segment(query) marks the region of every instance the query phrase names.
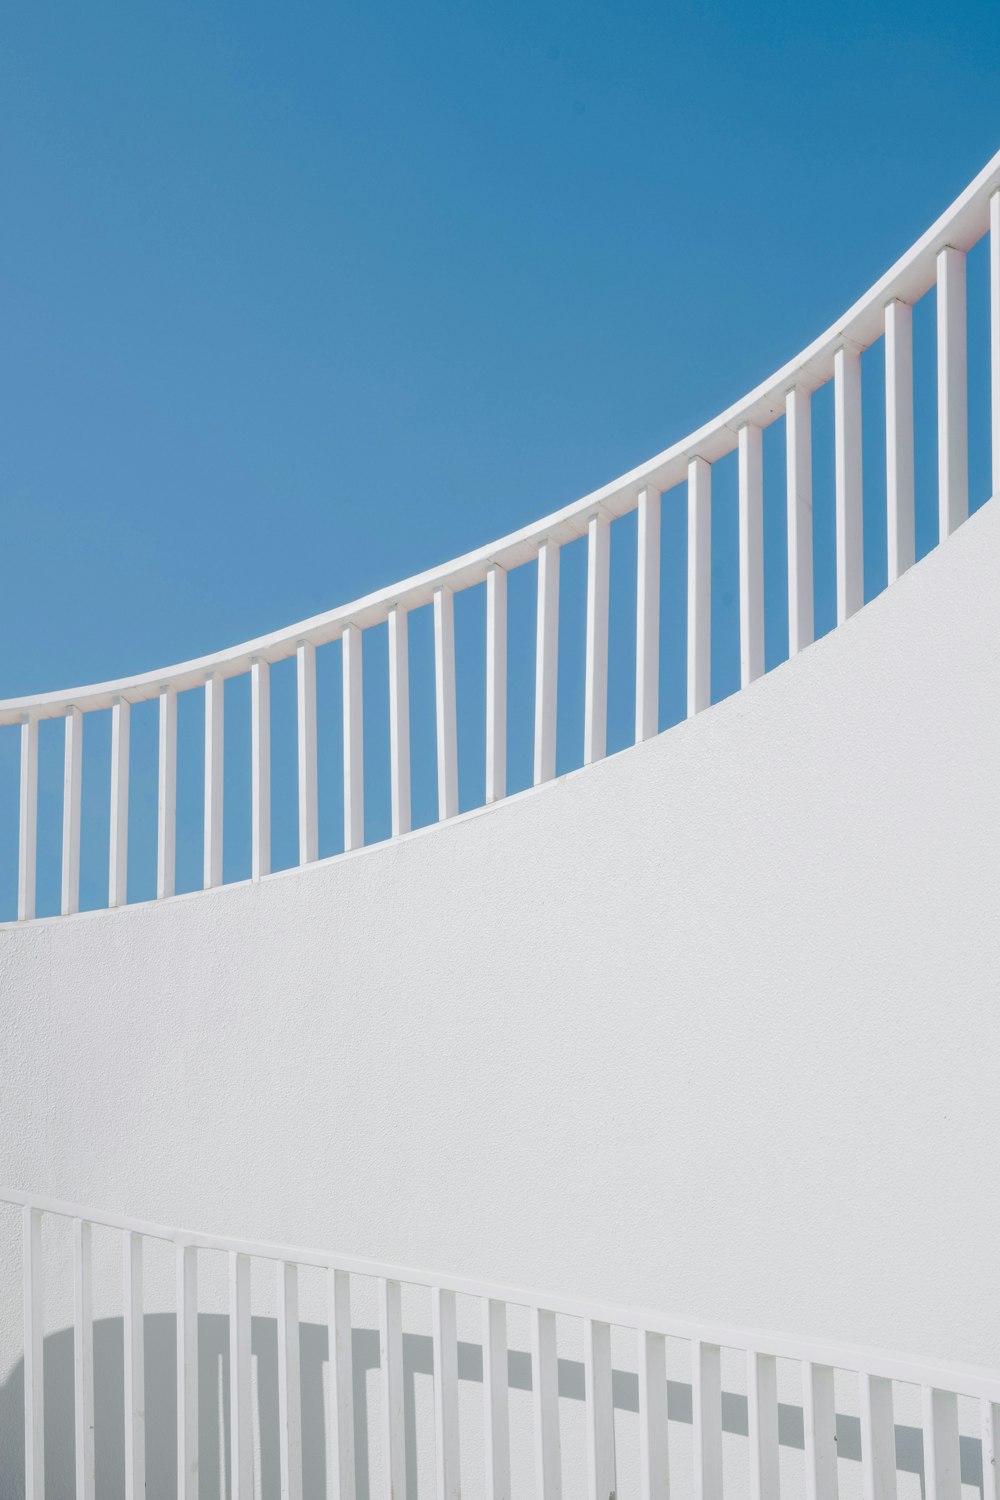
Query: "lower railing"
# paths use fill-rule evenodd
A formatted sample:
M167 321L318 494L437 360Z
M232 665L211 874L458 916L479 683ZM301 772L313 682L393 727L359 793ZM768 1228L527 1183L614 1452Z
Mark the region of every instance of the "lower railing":
M46 1480L46 1458L59 1443L72 1448L76 1500L107 1494L252 1497L260 1492L268 1438L274 1492L293 1499L309 1492L347 1500L378 1494L390 1500L432 1491L440 1500L589 1494L590 1500L666 1500L669 1493L709 1500L744 1492L760 1500L795 1491L822 1500L861 1489L867 1500L896 1496L898 1473L919 1476L925 1500L961 1500L963 1484L978 1487L985 1500L999 1500L1000 1372L913 1360L907 1356L669 1318L652 1313L317 1252L170 1228L11 1191L1 1194L23 1221L24 1489L29 1500L72 1491ZM61 1334L45 1335L47 1306L64 1300L72 1282L72 1401L59 1406L55 1374ZM413 1371L433 1374L433 1444L415 1431ZM367 1369L378 1370L379 1442L367 1443ZM218 1350L218 1389L198 1391L206 1371L205 1344ZM378 1326L377 1349L366 1350L362 1323L369 1307ZM94 1297L118 1299L117 1317L96 1321ZM174 1351L163 1348L161 1305L171 1305ZM583 1397L584 1423L566 1421L566 1401ZM273 1383L258 1371L268 1348L275 1363ZM624 1433L615 1412L633 1411L639 1420ZM262 1311L278 1339L262 1337ZM164 1458L163 1429L170 1428L169 1462ZM582 1345L582 1373L569 1356ZM95 1365L95 1321L103 1330ZM60 1413L66 1433L51 1430Z

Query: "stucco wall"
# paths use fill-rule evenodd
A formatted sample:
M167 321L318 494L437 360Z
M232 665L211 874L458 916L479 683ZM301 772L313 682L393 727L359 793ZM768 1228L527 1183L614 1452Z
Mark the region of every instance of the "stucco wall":
M734 698L656 740L501 806L381 847L246 886L0 932L4 1048L0 1097L0 1177L12 1184L169 1222L343 1250L726 1320L984 1363L999 1363L1000 1081L1000 515L994 502L851 622Z

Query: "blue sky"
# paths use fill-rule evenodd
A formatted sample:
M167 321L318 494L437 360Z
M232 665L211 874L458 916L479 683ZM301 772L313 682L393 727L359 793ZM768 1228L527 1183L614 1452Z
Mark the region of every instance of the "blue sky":
M886 268L1000 146L1000 30L994 5L498 4L46 4L9 8L0 27L0 160L6 209L0 285L4 620L0 696L141 671L278 627L475 546L589 490L697 426L798 350ZM735 686L733 481L719 473L715 696ZM471 598L458 612L464 806L479 799L481 734L474 698L481 639L480 604ZM512 585L512 781L525 784L530 733L531 577ZM227 875L239 876L246 858L242 689L234 687L227 709ZM434 813L426 622L414 620L415 812L425 822ZM151 729L137 711L133 731L133 897L149 895ZM83 893L93 905L102 891L102 726L88 722ZM784 656L780 469L768 500L768 661ZM289 682L274 672L276 820L294 797ZM581 654L567 625L559 765L575 764ZM15 745L0 746L0 905L8 909ZM377 641L369 674L372 834L384 823ZM817 627L832 622L831 521L817 495ZM331 749L321 779L325 853L338 838L336 733L322 706ZM627 667L628 532L624 522L612 565L619 587L612 642ZM42 824L40 909L53 909L58 807ZM867 592L885 580L874 445ZM970 362L982 356L981 266L970 256ZM917 317L918 407L933 413L933 386L920 385L920 348L933 355L933 301ZM58 734L42 739L42 800L58 797ZM973 412L973 500L986 498L982 413ZM632 703L612 686L610 744L626 744ZM182 766L181 831L197 825L198 775ZM580 595L581 559L566 554L564 626ZM924 485L917 530L923 551L934 540L933 492ZM680 664L665 661L665 723L681 700ZM274 836L277 862L294 859L284 822ZM665 516L665 547L685 544L673 512ZM195 704L182 705L182 733L198 734ZM196 883L198 854L181 864L181 882ZM823 459L824 415L817 411L817 462ZM334 716L336 662L325 680ZM879 397L874 367L865 402Z

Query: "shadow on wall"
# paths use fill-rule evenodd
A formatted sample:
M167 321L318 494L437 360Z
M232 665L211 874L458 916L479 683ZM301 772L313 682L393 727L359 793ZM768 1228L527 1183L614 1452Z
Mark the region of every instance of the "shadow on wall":
M173 1500L176 1495L176 1388L175 1319L171 1313L145 1316L147 1500ZM199 1314L199 1462L202 1497L228 1494L229 1452L227 1421L229 1394L228 1317L220 1314ZM124 1396L122 1319L104 1319L94 1323L95 1395L95 1451L98 1495L124 1494L123 1410ZM57 1496L74 1494L73 1332L68 1328L45 1338L44 1381L46 1493ZM329 1353L325 1326L300 1324L304 1500L325 1500L327 1489L323 1367ZM252 1353L256 1358L261 1500L280 1500L278 1441L278 1344L274 1319L252 1319ZM0 1390L0 1500L23 1500L23 1364L19 1362ZM380 1436L368 1430L367 1375L380 1365L377 1330L353 1330L355 1440L358 1500L375 1500L368 1465L369 1444ZM415 1376L433 1374L431 1337L406 1334L403 1340L407 1500L417 1500ZM922 1433L918 1428L896 1426L897 1469L918 1475L924 1496ZM779 1443L800 1451L804 1445L802 1408L779 1405ZM582 1402L585 1398L584 1366L577 1361L559 1360L559 1397ZM747 1400L742 1395L722 1393L722 1421L725 1432L747 1436ZM981 1443L961 1437L961 1482L982 1492ZM860 1461L860 1424L856 1417L837 1415L837 1439L840 1458ZM639 1411L637 1375L616 1370L613 1376L614 1407L632 1413ZM669 1420L691 1424L692 1388L672 1381L667 1384ZM508 1356L508 1385L515 1390L531 1390L530 1354L511 1349ZM459 1379L482 1383L482 1351L479 1345L459 1343Z

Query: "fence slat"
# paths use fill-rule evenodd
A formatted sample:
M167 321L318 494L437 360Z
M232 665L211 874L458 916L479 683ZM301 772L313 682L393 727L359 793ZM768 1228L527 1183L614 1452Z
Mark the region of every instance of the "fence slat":
M809 1363L803 1367L803 1408L806 1475L806 1500L837 1500L838 1488L836 1416L834 1371L830 1366Z
M537 604L533 779L536 786L555 776L556 752L558 638L560 551L558 543L547 539L539 548L537 566Z
M925 1500L961 1500L961 1475L958 1406L957 1398L953 1393L924 1386L922 1395Z
M44 1337L42 1237L42 1216L39 1210L25 1206L23 1210L23 1268L24 1376L24 1408L25 1500L45 1500L44 1444L44 1390L43 1375Z
M585 1371L588 1492L590 1500L614 1500L616 1484L615 1446L610 1324L589 1319L585 1331Z
M942 541L968 517L968 434L967 389L966 280L966 257L963 251L946 245L937 255L937 358L938 416L939 536Z
M61 913L65 916L79 911L80 849L83 715L77 707L69 707L65 719L61 890Z
M128 825L129 803L130 727L130 703L122 697L117 697L112 708L111 747L109 886L109 907L124 905L127 899Z
M456 1302L454 1293L435 1286L432 1290L432 1312L437 1493L438 1500L461 1500L459 1429Z
M18 907L18 920L29 920L35 916L36 902L37 815L38 720L27 716L21 722L20 759L19 815Z
M448 587L435 590L433 607L434 625L435 693L437 757L438 815L443 822L458 812L458 784L454 629L454 594Z
M511 1500L510 1481L508 1363L506 1305L502 1302L486 1298L483 1302L483 1375L486 1500Z
M636 684L636 721L635 736L637 743L658 734L661 543L661 496L659 491L646 485L639 493L637 505Z
M254 1500L254 1461L251 1338L251 1265L249 1257L237 1252L229 1252L229 1325L230 1441L231 1500Z
M605 757L607 741L607 699L610 527L607 517L599 513L588 521L588 562L586 608L585 704L584 715L584 764L590 764Z
M302 1438L298 1266L280 1262L277 1267L278 1395L279 1419L279 1457L281 1500L302 1500Z
M179 1243L176 1247L177 1427L177 1452L178 1500L198 1500L198 1387L197 1252L194 1246Z
M777 1500L779 1492L779 1465L777 1368L774 1356L749 1350L747 1356L748 1425L750 1442L750 1500Z
M146 1492L145 1438L145 1367L143 1265L143 1240L140 1234L125 1229L122 1234L123 1248L123 1304L125 1500L144 1500Z
M393 606L388 615L390 719L391 832L396 836L409 832L411 827L411 784L408 643L408 613L403 607Z
M315 646L310 641L299 641L296 648L298 819L299 865L313 862L318 856L318 791Z
M1000 1405L984 1398L980 1403L980 1423L983 1481L983 1500L1000 1500Z
M204 742L204 823L203 884L206 889L218 886L222 882L223 859L223 803L224 781L223 771L224 715L224 679L216 672L207 677L204 687L205 729Z
M764 672L763 483L762 430L756 423L746 423L738 431L738 476L741 686L745 687Z
M331 1500L356 1500L354 1437L352 1325L349 1272L332 1269L327 1272L327 1309L329 1377L327 1429L329 1437L329 1473L332 1479Z
M177 736L177 693L173 687L164 687L159 696L158 751L157 842L157 898L162 899L173 895L175 891L176 845L176 758Z
M556 1334L556 1317L554 1313L536 1308L531 1315L532 1397L534 1420L534 1434L536 1489L537 1500L561 1500L561 1450L559 1422L558 1368Z
M992 476L991 496L1000 496L1000 189L991 196L990 203L989 253L990 269L990 331L991 367L991 400Z
M507 575L505 569L491 563L486 578L486 776L485 799L487 803L502 799L506 794L507 637Z
M692 1345L692 1389L695 1484L694 1493L697 1500L722 1500L723 1488L721 1402L721 1355L719 1346L696 1341Z
M814 628L811 408L811 393L800 387L794 387L786 393L786 483L789 655L793 656L813 642Z
M254 881L269 873L271 868L271 804L269 663L256 657L251 665L251 876Z
M862 1374L860 1378L862 1467L862 1476L864 1500L896 1500L896 1461L892 1382L884 1377Z
M342 640L343 660L342 664L344 799L344 839L347 852L364 845L364 769L363 746L362 633L359 626L348 625L344 630Z
M382 1479L384 1500L397 1500L405 1494L406 1474L404 1420L401 1291L399 1282L381 1279L379 1285L380 1307L380 1356L382 1447Z
M687 617L687 710L689 718L711 705L711 466L701 457L690 459L688 467L688 555L687 564L688 584Z
M841 624L863 605L864 570L863 539L861 368L859 352L854 347L841 346L834 355L835 498L836 526L836 569L837 621Z
M669 1466L666 1343L662 1335L640 1330L638 1337L638 1391L640 1458L640 1500L669 1500Z
M96 1483L94 1437L94 1369L93 1344L91 1224L78 1218L74 1221L73 1250L74 1334L73 1346L76 1500L95 1500Z
M888 582L893 582L913 564L915 556L914 539L914 429L912 331L912 310L909 304L895 299L885 309L884 355L885 364Z

